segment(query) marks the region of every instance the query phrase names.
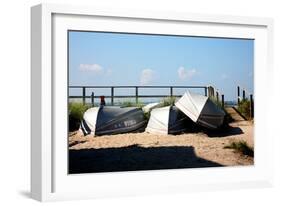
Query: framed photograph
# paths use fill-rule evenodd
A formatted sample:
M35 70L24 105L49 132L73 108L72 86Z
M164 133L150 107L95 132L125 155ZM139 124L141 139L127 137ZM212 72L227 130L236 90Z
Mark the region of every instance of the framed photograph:
M32 108L31 193L33 198L42 201L120 196L125 195L220 190L253 187L268 187L272 185L273 149L273 137L270 131L268 111L272 103L264 98L264 94L270 95L272 73L272 37L273 21L267 18L224 16L166 12L162 13L156 12L70 6L50 4L41 4L31 8L32 94L31 107Z

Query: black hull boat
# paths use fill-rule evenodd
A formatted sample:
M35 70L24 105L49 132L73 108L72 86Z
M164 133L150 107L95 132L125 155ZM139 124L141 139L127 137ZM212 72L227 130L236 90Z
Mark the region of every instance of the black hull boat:
M144 114L141 108L131 107L125 107L105 106L100 107L94 107L87 110L84 114L83 119L81 123L80 128L84 135L88 135L90 134L95 136L104 135L109 135L126 133L139 132L144 132L147 122L144 117Z

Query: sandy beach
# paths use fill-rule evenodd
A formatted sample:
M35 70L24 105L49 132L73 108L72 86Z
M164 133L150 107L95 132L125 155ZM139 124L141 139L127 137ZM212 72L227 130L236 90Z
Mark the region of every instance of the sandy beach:
M236 152L232 149L223 148L234 141L238 141L243 140L247 142L249 146L254 146L253 129L253 123L248 121L235 122L230 124L230 128L222 132L198 132L175 135L157 135L146 133L132 133L113 135L109 135L94 137L90 135L84 136L78 132L71 133L69 137L69 165L70 173L99 172L122 171L138 170L157 169L182 168L212 167L221 166L231 166L252 165L254 162L253 158Z

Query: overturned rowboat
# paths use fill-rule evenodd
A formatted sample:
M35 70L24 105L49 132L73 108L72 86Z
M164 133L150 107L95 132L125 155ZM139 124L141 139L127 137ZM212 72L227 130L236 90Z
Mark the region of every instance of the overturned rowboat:
M94 107L89 109L84 113L80 128L84 135L108 135L125 133L134 132L143 132L146 126L146 121L142 109L134 107L125 107L105 106L100 107Z
M177 134L182 133L187 131L194 126L194 124L190 118L188 117L177 108L174 106L168 106L160 108L156 108L151 111L150 118L147 127L145 131L152 134Z
M198 94L192 93L188 91L175 103L175 106L185 114L192 120L196 123L204 127L212 129L216 129L222 126L224 120L225 112L208 97Z

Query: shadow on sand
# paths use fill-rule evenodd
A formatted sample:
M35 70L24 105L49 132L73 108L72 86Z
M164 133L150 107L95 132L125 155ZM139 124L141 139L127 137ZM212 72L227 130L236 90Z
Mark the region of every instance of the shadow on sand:
M237 127L228 126L228 127L220 129L221 130L204 130L203 132L209 137L225 137L235 135L239 135L244 133L241 128Z
M69 174L103 172L126 171L149 170L167 169L188 168L214 167L223 166L223 165L197 157L194 151L194 147L175 146L169 147L156 147L144 148L137 145L133 145L128 147L116 148L91 149L73 150L69 150Z
M190 121L184 133L174 133L177 134L192 133L196 133L201 132L205 134L209 137L226 137L234 135L239 135L244 133L240 127L235 126L231 126L228 124L222 126L221 128L213 130L199 125L191 121Z

